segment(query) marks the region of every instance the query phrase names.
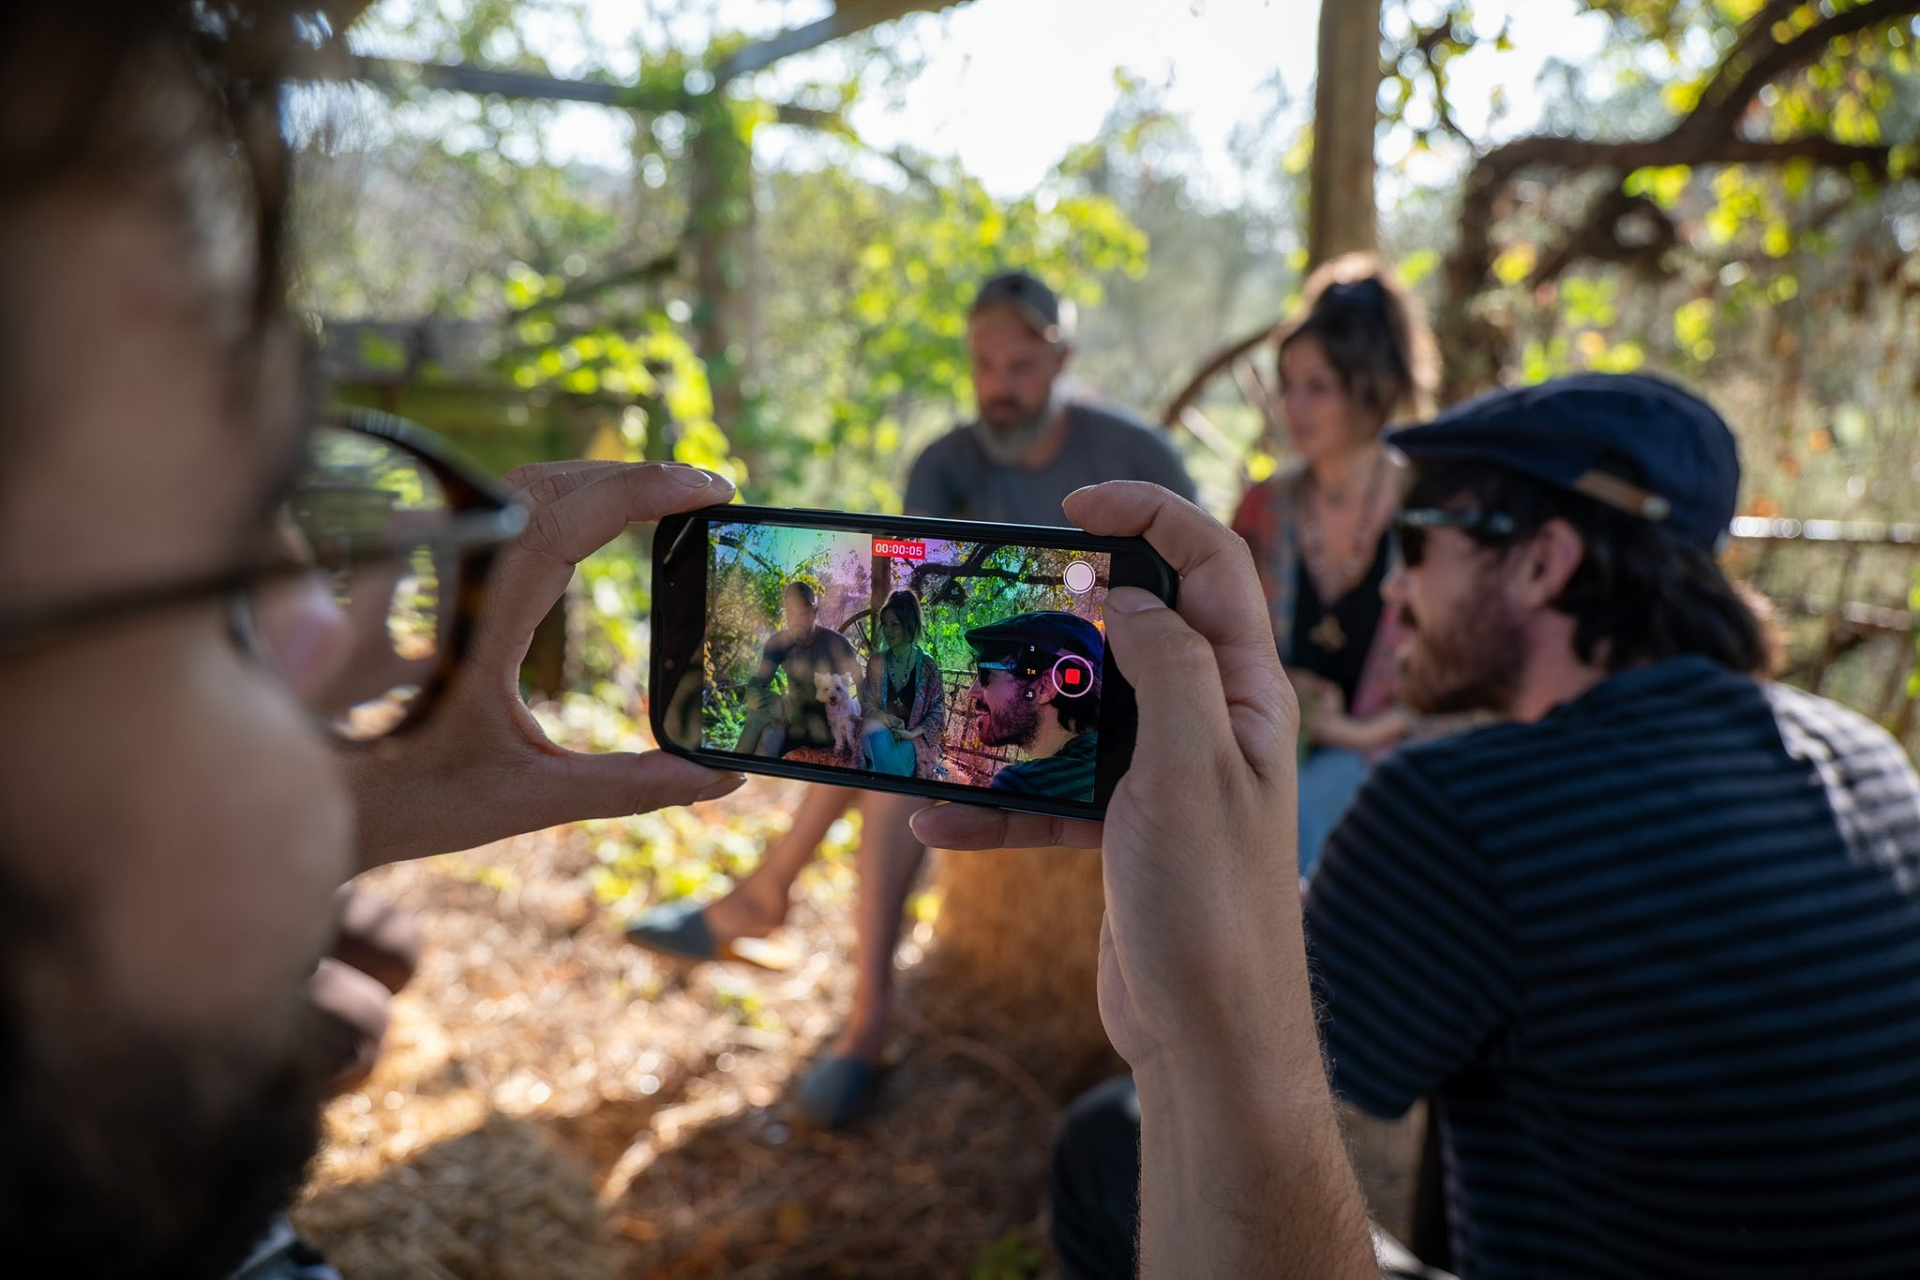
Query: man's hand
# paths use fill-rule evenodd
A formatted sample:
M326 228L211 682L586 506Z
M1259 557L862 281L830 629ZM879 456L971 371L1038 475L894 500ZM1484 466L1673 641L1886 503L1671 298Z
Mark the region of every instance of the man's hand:
M429 720L405 736L346 753L345 766L359 806L361 870L396 860L461 849L572 820L623 815L725 795L745 779L662 753L583 753L566 750L550 741L521 700L518 675L535 628L566 589L577 563L634 524L729 500L731 482L701 470L677 465L576 462L519 467L506 478L532 507L527 528L501 555L493 570L479 627L470 652Z
M1140 725L1131 766L1114 791L1105 824L946 805L916 815L914 830L927 843L948 848L1102 845L1107 903L1100 986L1101 1012L1115 1046L1136 1068L1195 1037L1240 1037L1250 1029L1243 1001L1272 982L1277 934L1300 935L1294 854L1297 705L1280 663L1244 543L1197 509L1154 486L1130 482L1083 489L1067 500L1066 513L1090 533L1145 536L1182 576L1178 613L1145 591L1117 588L1106 600L1106 630L1117 664L1136 689Z
M1081 490L1067 499L1066 514L1090 533L1144 536L1182 576L1178 612L1144 591L1117 588L1106 599L1107 636L1117 663L1137 691L1139 730L1131 766L1114 791L1105 825L947 805L916 814L914 832L932 846L977 848L1063 844L1101 845L1106 896L1099 978L1100 1013L1114 1046L1136 1068L1143 1118L1142 1275L1361 1275L1373 1266L1365 1220L1332 1110L1307 983L1295 846L1298 707L1281 665L1246 544L1196 508L1154 485L1126 482Z

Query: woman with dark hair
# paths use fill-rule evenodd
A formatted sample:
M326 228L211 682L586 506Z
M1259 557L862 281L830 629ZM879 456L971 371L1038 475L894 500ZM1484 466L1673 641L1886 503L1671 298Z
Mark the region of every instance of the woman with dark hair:
M862 767L894 776L935 777L941 772L940 751L945 718L944 687L936 661L921 643L924 631L919 602L910 591L895 591L880 609L877 621L880 642L868 664L861 705L869 711L861 732Z
M1305 755L1299 776L1300 864L1305 875L1375 757L1400 742L1410 720L1393 702L1394 652L1406 634L1398 618L1381 603L1380 590L1394 556L1389 524L1405 484L1404 467L1380 442L1384 425L1430 412L1438 365L1433 339L1418 305L1389 269L1368 255L1351 255L1329 262L1307 280L1305 314L1280 329L1277 346L1281 409L1296 462L1247 492L1232 523L1253 551L1283 660L1302 700Z

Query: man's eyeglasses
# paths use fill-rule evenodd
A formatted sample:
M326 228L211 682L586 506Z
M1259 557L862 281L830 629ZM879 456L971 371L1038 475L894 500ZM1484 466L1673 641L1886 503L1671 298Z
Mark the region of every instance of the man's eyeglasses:
M1416 567L1423 561L1427 531L1437 528L1454 528L1477 540L1496 539L1510 536L1517 530L1514 520L1504 513L1488 511L1475 507L1459 508L1410 508L1398 512L1392 523L1398 537L1402 562L1409 568Z
M438 440L414 424L373 411L349 410L331 416L315 429L293 490L277 514L282 552L260 561L182 581L21 611L0 610L0 659L39 649L93 628L156 610L225 597L235 637L271 665L274 660L257 624L277 596L302 579L324 582L349 631L349 654L312 702L338 736L361 742L404 731L424 718L466 652L483 598L488 569L497 548L524 528L526 511L481 474L453 457Z

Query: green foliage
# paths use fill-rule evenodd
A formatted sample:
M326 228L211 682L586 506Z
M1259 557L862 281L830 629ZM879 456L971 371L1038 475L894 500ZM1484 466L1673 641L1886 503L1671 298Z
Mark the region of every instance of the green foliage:
M1915 565L1908 603L1910 615L1913 620L1912 648L1913 652L1913 664L1910 670L1907 685L1907 698L1920 700L1920 565Z
M724 891L727 880L744 874L758 863L766 845L785 831L790 819L782 806L761 804L734 811L715 807L673 809L582 824L596 860L588 876L599 901L620 914L631 914L652 903ZM638 751L651 747L639 705L625 702L612 689L603 686L566 695L558 704L538 709L542 725L555 740L574 749L600 751ZM833 824L822 846L826 876L837 882L842 894L859 828L857 812Z
M1041 1254L1020 1231L1011 1231L983 1247L968 1272L970 1280L1028 1280L1037 1274L1043 1260Z
M753 413L732 435L754 475L766 481L752 492L756 500L818 502L858 509L896 509L906 455L967 413L970 394L965 343L965 312L979 283L999 269L1029 269L1084 306L1099 304L1103 280L1144 271L1146 240L1110 198L1076 192L1066 178L1016 201L997 201L976 180L952 163L912 161L920 176L895 189L842 167L769 174L770 208L760 227L767 272L765 360Z

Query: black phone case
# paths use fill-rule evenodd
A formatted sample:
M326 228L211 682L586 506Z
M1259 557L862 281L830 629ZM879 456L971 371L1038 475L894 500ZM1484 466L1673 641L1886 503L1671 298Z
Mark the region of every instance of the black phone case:
M1105 664L1094 804L1007 793L990 793L972 786L687 747L668 721L675 708L696 700L705 680L698 657L706 626L707 522L770 524L961 541L988 540L1041 547L1103 552L1112 556L1109 586L1135 586L1150 590L1173 606L1177 601L1178 579L1170 565L1142 539L1095 536L1070 528L1002 524L903 516L874 516L822 510L728 505L667 517L656 529L653 558L653 630L650 665L650 725L661 749L715 768L1098 822L1104 817L1105 803L1130 762L1137 724L1133 690L1108 651Z

